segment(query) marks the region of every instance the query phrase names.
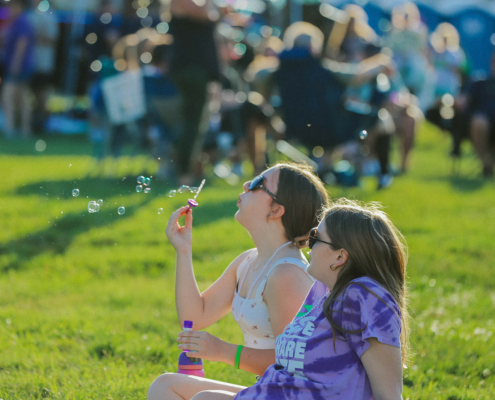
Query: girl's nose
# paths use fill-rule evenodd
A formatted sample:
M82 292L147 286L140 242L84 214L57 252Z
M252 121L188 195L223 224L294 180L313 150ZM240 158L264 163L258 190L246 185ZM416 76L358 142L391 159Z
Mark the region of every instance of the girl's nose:
M252 181L248 181L243 184L243 188L246 193L249 191L249 186L251 182Z

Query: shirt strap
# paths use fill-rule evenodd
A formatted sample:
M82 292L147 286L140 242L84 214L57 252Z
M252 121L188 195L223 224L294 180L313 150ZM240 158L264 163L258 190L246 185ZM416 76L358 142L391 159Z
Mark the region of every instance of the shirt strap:
M255 255L255 252L253 248L253 251L249 252L244 258L238 267L236 272L237 284L239 284L239 280L240 280L242 275L240 274L242 273L244 268L249 262Z

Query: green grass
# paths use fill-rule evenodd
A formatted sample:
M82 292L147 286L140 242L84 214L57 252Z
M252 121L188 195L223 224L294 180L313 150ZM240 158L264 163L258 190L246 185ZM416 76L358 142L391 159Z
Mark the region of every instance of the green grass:
M149 385L162 371L176 371L179 352L175 340L179 331L174 304L174 253L164 234L166 222L171 211L185 203L186 195L169 198L166 184L153 181L151 194L135 193L135 177L141 173L152 175L158 166L144 156L125 157L99 165L90 157L91 149L83 137L64 138L47 136L47 150L37 153L33 142L0 142L0 170L4 173L0 192L0 399L144 399ZM408 270L412 324L411 344L414 354L404 376L404 399L491 399L495 398L495 221L495 183L478 178L479 166L467 143L459 176L453 177L451 161L447 157L450 140L433 127L424 127L419 135L410 173L397 178L390 189L376 192L374 179L366 179L362 188L345 189L328 187L333 197L348 196L367 201L380 201L407 238L410 251ZM242 187L232 187L220 180L209 180L195 215L194 246L194 263L199 285L203 289L216 279L234 257L252 245L249 235L234 220L236 197ZM207 377L248 385L253 383L253 376L218 363L204 362ZM207 330L225 340L241 343L242 335L230 315ZM88 200L104 199L102 210L94 215L87 212ZM80 196L75 198L70 194L73 188L80 188ZM124 205L125 215L117 215L117 207ZM163 206L164 214L156 213Z

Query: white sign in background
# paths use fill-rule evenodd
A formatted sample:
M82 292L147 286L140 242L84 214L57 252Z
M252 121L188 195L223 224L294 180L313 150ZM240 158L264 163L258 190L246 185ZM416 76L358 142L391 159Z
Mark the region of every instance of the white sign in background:
M102 83L103 94L108 115L111 124L116 125L123 124L137 120L143 117L146 112L146 105L143 78L141 70L134 70L119 74L115 76L104 79Z

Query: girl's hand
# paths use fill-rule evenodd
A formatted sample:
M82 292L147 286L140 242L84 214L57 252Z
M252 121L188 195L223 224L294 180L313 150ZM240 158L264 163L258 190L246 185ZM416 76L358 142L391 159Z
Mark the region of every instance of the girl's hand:
M185 354L189 357L195 357L212 361L223 361L223 355L224 348L229 344L205 331L184 331L179 333L178 342L182 343L177 346L181 349L195 350Z
M175 211L171 216L168 222L166 230L167 237L177 253L185 253L191 251L192 245L192 209L186 212L189 206L184 206ZM179 219L182 215L186 215L185 224L182 228L179 223Z

